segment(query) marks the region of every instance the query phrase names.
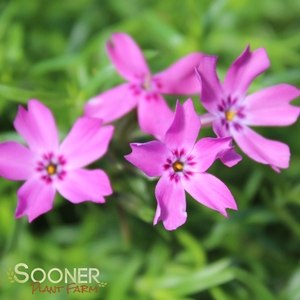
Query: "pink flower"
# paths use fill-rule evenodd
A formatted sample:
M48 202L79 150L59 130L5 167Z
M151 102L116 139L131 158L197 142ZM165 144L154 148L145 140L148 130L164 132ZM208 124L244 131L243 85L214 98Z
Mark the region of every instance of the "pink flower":
M147 175L151 177L156 176L161 176L155 190L156 199L158 204L154 221L155 226L158 221L162 221L167 230L173 230L185 223L187 216L186 209L185 190L194 198L199 202L212 209L217 210L222 214L228 218L226 208L237 209L235 201L232 195L224 183L212 175L205 172L216 159L222 157L224 153L232 150L231 141L232 137L222 138L205 138L201 139L195 144L200 128L200 119L195 112L191 99L188 99L182 107L177 102L174 120L166 134L164 143L157 141L151 141L143 144L131 143L132 153L124 157L131 163L142 170Z
M247 89L254 78L267 69L270 64L267 54L264 48L260 48L250 53L249 45L242 54L231 66L228 71L223 86L220 82L216 73L216 68L217 56L202 56L197 72L202 86L201 101L203 105L213 117L213 128L215 133L220 137L232 136L241 149L252 159L263 164L269 164L275 171L279 172L279 168L287 168L289 165L290 151L288 146L280 142L267 139L258 134L247 126L284 126L292 124L297 120L300 111L299 107L293 107L289 103L292 99L296 98L300 95L300 91L295 87L287 84L281 84L263 89L250 95L246 96Z
M199 65L200 58L202 57L202 53L193 53L186 56L176 62L167 69L152 76L142 52L133 39L128 35L124 33L116 33L111 36L111 40L106 45L108 54L118 73L129 82L120 85L90 99L86 104L84 110L84 116L97 117L103 119L105 123L113 121L123 116L137 106L138 114L138 120L141 130L145 132L153 135L158 139L162 140L173 119L173 113L165 101L161 94L181 94L186 95L200 93L199 83L194 72L194 67Z
M66 199L76 204L88 200L98 203L105 203L104 196L110 195L112 191L109 180L105 172L99 169L93 170L87 170L82 167L96 160L106 152L113 133L113 126L101 127L102 120L83 117L78 119L65 139L60 146L55 121L50 110L42 104L36 100L29 100L27 112L21 105L13 125L17 131L27 142L29 149L19 143L11 141L0 144L0 175L9 180L27 180L17 192L18 202L15 217L19 218L27 214L30 222L40 215L52 209L56 190Z

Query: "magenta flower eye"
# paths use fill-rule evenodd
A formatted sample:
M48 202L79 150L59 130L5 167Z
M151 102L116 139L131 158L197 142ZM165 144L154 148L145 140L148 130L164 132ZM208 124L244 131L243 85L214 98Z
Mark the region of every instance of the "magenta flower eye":
M36 171L38 171L41 179L47 182L47 183L51 183L52 181L58 179L62 181L66 174L64 167L66 163L66 159L61 155L57 157L52 153L47 153L49 154L45 154L38 160L37 165Z
M289 104L291 100L300 96L300 90L293 86L286 84L282 84L264 89L250 95L246 95L249 86L253 79L268 68L270 64L267 54L264 48L260 48L250 53L249 45L230 67L227 73L223 84L220 83L216 73L216 68L217 56L202 56L197 72L201 85L201 102L210 114L205 116L208 120L213 122L213 129L218 137L232 136L241 149L251 158L256 161L261 163L270 165L275 171L279 172L279 168L286 168L289 166L290 152L288 146L280 142L266 139L248 127L251 126L284 126L292 124L296 121L299 115L300 109Z
M226 208L237 209L234 199L227 187L220 180L205 172L217 158L223 159L227 155L232 158L227 160L222 161L229 166L236 164L240 159L240 157L232 154L231 138L204 138L196 142L200 126L200 119L195 112L191 99L188 99L181 107L177 101L174 119L166 134L164 143L157 141L153 141L143 144L131 144L132 153L124 157L131 163L142 170L147 176L161 176L155 190L155 194L157 201L157 207L154 224L161 220L167 230L173 230L185 223L187 216L185 198L185 190L197 201L210 208L217 210L222 214L227 217Z
M189 155L188 157L185 153L187 152L183 149L179 150L172 151L172 156L168 157L164 166L164 170L168 171L169 177L169 178L178 182L181 176L183 176L187 179L194 174L190 168L196 164L193 160L193 156Z
M143 76L140 83L130 85L129 88L132 92L132 96L136 97L137 96L141 97L142 98L146 101L152 101L150 100L158 101L160 96L159 95L157 87L158 85L156 84L154 79L151 79L150 75L148 76Z
M19 134L24 138L28 145L29 149L16 142L7 142L0 144L0 175L9 180L27 180L17 192L18 203L15 215L17 219L27 214L30 222L40 215L52 209L56 190L65 198L74 203L79 203L83 201L92 201L98 203L105 203L104 196L110 195L112 191L108 177L102 170L88 170L81 168L102 156L107 150L108 145L113 133L113 126L101 127L102 120L84 117L78 119L63 142L59 145L58 135L53 115L49 109L36 100L29 100L28 105L28 112L20 105L14 125Z
M238 130L242 128L243 120L245 116L243 112L245 108L241 105L237 104L238 100L236 97L232 101L231 96L227 97L226 101L222 99L222 100L219 105L218 103L216 115L220 118L222 127L224 131L228 132L229 137L231 135L230 132L231 128Z
M165 70L157 74L152 75L141 50L134 40L128 35L124 33L114 33L106 44L107 52L112 63L120 75L126 79L128 83L122 84L112 89L94 97L87 102L84 109L85 116L101 118L105 123L113 121L121 117L133 109L137 106L138 120L141 130L154 136L158 139L162 140L173 119L173 113L169 107L161 94L166 94L189 95L199 93L200 89L194 71L194 67L198 65L202 54L200 53L194 53L187 55L176 62Z

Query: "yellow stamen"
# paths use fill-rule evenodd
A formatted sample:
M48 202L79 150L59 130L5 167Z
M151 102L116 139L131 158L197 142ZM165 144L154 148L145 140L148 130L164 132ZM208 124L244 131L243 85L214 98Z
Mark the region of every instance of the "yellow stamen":
M183 164L179 161L175 161L177 162L174 162L172 166L174 171L177 172L181 172L183 169Z
M56 173L56 165L52 164L49 164L46 169L48 173L48 175L52 175Z
M145 78L145 79L142 85L143 89L145 89L147 91L151 91L151 78L148 74Z
M235 110L230 111L229 109L229 111L225 111L225 116L228 121L230 121L234 118L237 113L237 111Z

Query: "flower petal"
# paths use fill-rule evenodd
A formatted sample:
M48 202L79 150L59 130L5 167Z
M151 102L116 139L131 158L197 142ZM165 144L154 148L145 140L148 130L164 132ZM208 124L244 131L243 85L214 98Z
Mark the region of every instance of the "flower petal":
M226 152L221 156L219 157L223 164L227 166L227 167L231 167L235 165L242 160L242 156L236 153L234 150L235 147L231 147L233 148L231 149Z
M112 62L120 75L129 81L133 82L140 78L150 74L146 61L141 50L134 40L127 34L119 32L112 34L111 39L107 41L106 46L107 52Z
M195 68L196 74L200 83L201 91L200 100L201 102L208 112L213 113L218 110L218 104L224 97L222 86L216 73L216 64L218 57L214 56L204 55L200 61L199 67Z
M200 93L200 85L194 70L199 64L200 59L204 55L201 53L192 53L185 56L173 64L165 70L153 76L153 79L158 81L160 85L159 90L161 93L170 94L179 94L188 95L193 94Z
M193 103L191 99L188 99L181 107L179 101L177 101L175 115L173 122L170 127L166 134L165 139L165 143L167 147L171 150L178 150L184 148L187 152L191 151L194 145L198 135L200 128L201 124L200 119L194 109Z
M250 84L253 80L256 77L264 71L270 66L270 62L265 49L264 48L260 48L250 53L250 46L248 45L244 51L235 61L231 66L228 71L225 78L224 85L224 91L233 98L243 99L247 91Z
M99 169L95 170L76 169L74 170L68 171L64 179L57 184L57 189L60 194L69 201L73 203L79 203L85 201L90 201L100 203L106 202L103 196L107 196L112 194L112 190L109 179L105 172Z
M59 144L58 134L55 121L53 117L52 113L48 108L38 101L33 99L28 101L28 112L21 106L19 106L19 110L14 122L14 126L18 133L24 138L28 145L30 149L36 152L57 151Z
M215 118L212 125L213 130L218 137L222 137L221 138L230 136L230 132L229 131L222 123L222 119L220 118Z
M232 138L230 137L223 138L203 138L198 141L195 145L190 155L195 158L193 159L196 163L192 168L193 172L205 172L213 163L216 159L221 158L227 153L233 149L232 144L231 146ZM225 165L231 166L238 162L234 158L231 160L225 160Z
M146 133L151 134L159 140L163 141L167 130L168 130L173 120L174 116L172 111L167 104L163 97L158 94L156 94L155 98L147 99L141 96L138 106L138 119L139 125L142 131Z
M16 218L19 218L25 215L29 215L28 216L29 223L30 222L37 217L42 214L52 209L55 195L55 189L52 184L48 184L39 178L35 177L32 177L21 186L17 193L18 199L18 203L15 215Z
M112 125L101 127L102 122L100 119L84 117L81 117L76 121L71 130L61 145L59 153L63 155L67 159L66 169L73 169L82 167L87 165L91 163L99 158L104 155L107 150L110 140L113 134L113 129L114 129Z
M102 119L104 124L115 120L123 116L133 109L137 105L138 101L138 96L134 95L132 91L129 84L123 84L118 86L96 96L91 99L85 104L84 109L84 115L88 117L92 117Z
M31 151L27 148L20 144L16 142L5 142L0 144L0 176L1 176L9 180L26 180L31 177L34 173L34 169L36 161L36 157L35 153Z
M234 151L234 147L231 148L233 149L231 149L225 153L220 157L219 157L223 164L224 164L229 167L231 167L235 165L240 161L241 161L242 157ZM221 118L216 118L213 122L213 130L219 138L224 138L230 136L232 136L231 135L228 129L227 130L223 123L222 122Z
M300 112L300 108L292 106L289 103L291 100L300 96L300 90L293 86L286 84L282 84L267 88L252 94L246 97L244 101L245 107L246 118L245 122L247 125L270 126L284 126L292 124L296 121L298 117Z
M155 191L155 193L158 205L154 219L154 225L156 225L159 221L163 221L164 227L168 230L174 230L186 222L187 215L186 210L186 203L185 194L184 190L180 181L176 182L169 179L168 176L162 176L158 182Z
M276 141L267 139L258 134L255 131L245 126L238 131L233 131L233 136L236 142L243 152L247 154L252 159L263 164L268 164L272 167L287 168L289 165L290 153L289 148L286 144Z
M216 118L216 116L210 113L207 113L200 115L201 127L201 128L210 127L212 126L212 124Z
M183 179L182 182L183 186L188 193L196 200L202 204L210 208L218 211L227 218L228 216L226 209L228 208L232 209L237 210L237 206L235 201L231 193L225 184L213 175L206 173L194 173L191 179Z
M152 141L145 143L141 144L137 143L131 143L130 145L132 149L132 153L125 156L127 160L138 168L142 170L145 174L151 177L157 176L161 176L163 172L164 168L163 167L166 162L167 157L171 154L169 149L162 143L158 141Z

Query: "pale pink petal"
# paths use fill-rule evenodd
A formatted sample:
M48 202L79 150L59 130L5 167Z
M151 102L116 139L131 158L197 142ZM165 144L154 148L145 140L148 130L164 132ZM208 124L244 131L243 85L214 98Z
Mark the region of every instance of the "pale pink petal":
M219 157L223 164L224 164L229 167L231 167L237 164L242 158L242 156L241 156L235 152L234 148L232 148L221 156L222 157ZM213 122L213 130L217 136L221 138L225 138L232 135L230 133L225 127L222 123L221 119L219 118L215 118L215 119Z
M55 121L52 112L48 108L38 101L33 99L28 101L28 112L20 105L19 108L18 113L14 122L14 126L18 133L24 138L28 145L30 149L34 151L39 153L48 151L52 152L56 152L58 148L59 143L58 134Z
M5 142L0 144L0 176L1 176L9 180L26 180L34 174L34 170L36 161L36 157L35 153L30 150L22 145L16 142Z
M198 136L199 131L201 126L200 119L194 109L193 103L191 99L188 99L181 107L179 101L177 101L175 115L174 119L171 126L167 132L165 138L165 143L168 148L173 151L177 149L178 150L184 149L188 154L192 149Z
M192 53L185 56L173 64L165 70L153 76L153 79L159 83L159 92L167 94L178 94L189 95L193 94L200 93L200 86L199 82L195 73L195 69L199 64L200 60L203 55L202 53Z
M112 34L111 38L107 41L106 46L107 52L112 62L120 75L126 79L131 82L135 82L139 78L144 77L150 74L146 61L141 50L134 40L127 34L119 32Z
M267 88L252 94L246 97L244 101L245 111L245 117L246 115L245 123L249 125L268 126L284 126L293 124L297 119L299 115L300 111L300 107L291 106L289 103L291 100L300 96L300 90L293 86L286 84L282 84Z
M186 222L187 217L186 208L186 203L185 194L184 190L180 181L179 182L171 181L167 175L161 177L156 186L155 193L158 205L154 219L154 225L156 225L159 221L163 221L164 227L168 230L174 230Z
M221 158L229 151L232 151L232 144L231 146L232 139L230 136L225 138L203 138L198 141L195 145L191 153L193 160L196 164L192 168L193 172L205 172L213 163L216 159ZM229 167L237 163L236 159L233 158L232 160L224 160Z
M107 196L112 194L112 190L109 179L105 172L99 169L95 170L76 169L68 171L66 175L63 180L57 182L57 189L60 194L69 201L73 203L79 203L85 201L90 201L104 204L105 200L103 196Z
M196 200L206 206L210 208L218 211L227 218L228 216L226 209L228 208L232 209L237 210L237 206L235 201L231 193L225 184L213 175L206 173L194 173L193 176L188 179L183 179L182 184L185 190Z
M200 61L199 67L195 69L196 74L200 83L201 91L200 100L204 107L211 113L218 111L218 104L224 99L225 99L221 84L217 75L216 70L216 64L218 57L216 56L212 56L204 55Z
M155 137L159 140L163 141L166 133L172 122L174 117L174 114L167 104L163 97L156 93L156 96L148 99L141 97L138 105L138 119L139 125L142 131Z
M96 96L91 99L85 104L84 109L84 115L88 117L92 117L102 119L104 124L115 120L123 116L133 109L137 104L139 99L130 88L130 84L123 84L118 86Z
M266 70L270 66L270 62L265 49L264 48L260 48L250 53L250 46L247 46L243 53L239 56L231 66L228 71L225 78L224 85L224 91L233 98L243 99L247 92L249 86L253 79Z
M202 128L211 127L213 122L216 118L216 116L210 113L207 113L200 115L201 127Z
M124 156L127 160L138 168L142 170L145 174L151 177L157 176L161 176L163 172L164 168L163 167L168 157L171 153L169 149L162 143L158 141L151 141L149 142L140 144L138 143L131 143L130 145L132 150L131 154Z
M235 165L242 160L242 156L236 153L234 147L233 148L224 153L221 157L219 157L223 164L229 167L231 167Z
M100 119L84 117L81 117L76 121L71 130L61 145L59 152L66 158L66 169L73 169L82 167L87 165L93 162L105 154L108 148L108 145L112 137L114 128L110 125L101 127L102 122Z
M42 214L47 212L52 209L55 195L55 189L53 185L47 183L41 179L36 177L32 177L21 186L17 193L18 199L18 203L15 215L16 218L19 218L25 215L29 215L28 216L29 223L30 222L37 217Z
M290 153L289 148L286 144L276 141L267 139L258 134L255 131L245 126L238 131L233 131L233 137L238 145L244 153L254 160L263 164L268 164L273 167L279 168L287 168L289 165Z

